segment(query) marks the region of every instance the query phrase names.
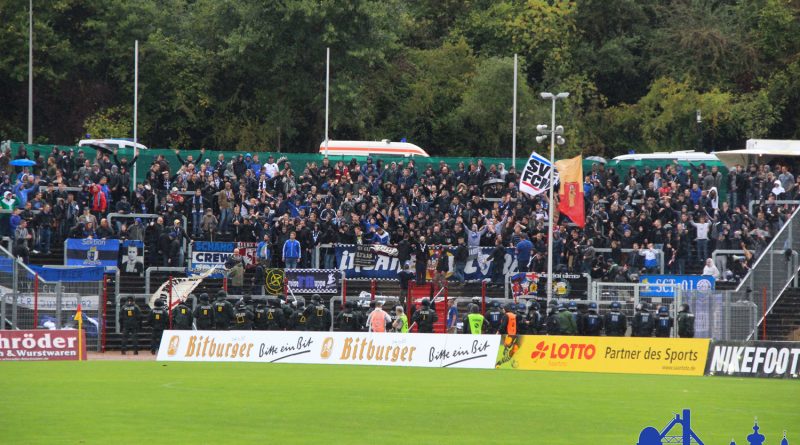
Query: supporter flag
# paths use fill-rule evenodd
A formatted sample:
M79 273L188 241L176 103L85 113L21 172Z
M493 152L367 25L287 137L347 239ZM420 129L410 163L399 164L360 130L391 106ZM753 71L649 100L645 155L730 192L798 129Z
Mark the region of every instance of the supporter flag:
M580 227L585 227L585 212L583 186L582 156L578 156L570 159L562 160L556 162L556 167L559 173L560 180L559 203L558 208L560 213L567 215L574 223Z
M524 192L532 196L535 196L544 192L550 188L550 176L552 168L550 161L540 156L536 152L532 152L521 174L519 187L520 191ZM554 181L558 180L557 172L553 172L554 176Z
M73 319L76 321L81 321L82 319L82 308L80 303L78 303L77 307L76 314Z

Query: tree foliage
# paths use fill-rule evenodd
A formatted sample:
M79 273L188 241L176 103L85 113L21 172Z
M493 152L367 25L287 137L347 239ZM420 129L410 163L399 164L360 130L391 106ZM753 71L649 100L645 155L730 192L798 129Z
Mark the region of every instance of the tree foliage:
M537 98L540 91L570 91L570 99L559 103L557 122L565 126L568 144L561 149L564 155L582 152L612 156L633 149L639 151L697 148L699 144L711 149L740 148L748 137L800 138L800 4L795 0L421 0L284 1L268 2L197 0L57 0L34 3L35 139L72 144L86 132L99 136L132 137L133 41L140 41L139 139L147 145L252 150L281 148L294 151L313 151L325 135L325 48L331 47L331 139L409 139L434 154L509 155L511 147L513 53L520 55L518 145L521 152L534 144L536 124L549 122L550 104ZM0 1L0 139L24 139L27 125L28 2ZM698 108L705 119L700 127L694 119Z

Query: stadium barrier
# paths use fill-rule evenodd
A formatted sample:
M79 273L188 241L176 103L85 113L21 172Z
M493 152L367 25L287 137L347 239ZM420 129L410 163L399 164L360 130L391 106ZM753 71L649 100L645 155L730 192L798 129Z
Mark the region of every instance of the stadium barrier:
M800 342L750 341L746 342L726 341L716 341L710 344L706 369L706 375L719 376L748 377L775 378L797 378L800 371Z
M708 339L635 338L627 337L520 336L503 336L501 346L498 352L496 367L502 369L564 371L642 374L680 375L702 376L705 370L709 343Z
M254 331L178 331L170 330L164 332L157 359L162 361L291 363L340 365L345 364L415 367L445 367L490 369L494 367L499 345L499 337L490 335L471 336L467 335L373 333L330 332Z

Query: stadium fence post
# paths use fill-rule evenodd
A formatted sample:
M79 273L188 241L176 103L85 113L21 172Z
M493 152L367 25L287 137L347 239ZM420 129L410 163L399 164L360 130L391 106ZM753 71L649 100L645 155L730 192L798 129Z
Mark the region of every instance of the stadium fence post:
M481 290L481 313L485 315L486 309L486 302L487 284L484 280L482 283Z
M372 279L370 284L370 288L371 300L374 301L375 299L377 288L377 283L375 279Z
M228 290L228 278L226 274L224 277L223 275L223 289L227 294Z
M347 293L347 281L343 271L342 273L342 287L341 291L342 297L342 303L344 304L346 303Z
M34 276L34 298L33 321L32 329L36 329L38 325L38 308L39 286L39 276L37 272Z
M412 304L413 306L412 300L413 302L414 288L415 284L413 280L409 280L408 284L408 288L406 300L407 309L406 313L409 318L412 314Z
M763 317L762 330L762 340L767 340L767 334L766 336L767 326L767 321L766 312L768 307L767 304L767 291L766 287L762 287L762 300L763 304L762 306L764 313Z
M169 324L169 328L172 329L172 301L173 293L173 279L172 275L170 275L169 280L169 289L168 300L169 298L168 304Z
M105 352L106 348L106 340L107 318L107 307L108 295L107 291L108 287L108 280L104 274L103 279L102 306L102 312L101 333L100 331L101 338L101 342L100 346L101 352Z

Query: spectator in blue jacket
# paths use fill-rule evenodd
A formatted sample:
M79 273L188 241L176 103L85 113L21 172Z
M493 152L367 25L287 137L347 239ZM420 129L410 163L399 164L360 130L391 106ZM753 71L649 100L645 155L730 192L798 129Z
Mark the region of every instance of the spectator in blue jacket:
M290 238L285 241L282 252L284 262L287 269L295 269L301 257L301 245L296 239L296 232L292 231L290 234Z
M516 246L516 250L518 265L518 270L521 272L528 272L528 265L530 261L531 255L533 249L533 245L529 239L526 233L521 234L521 239Z

